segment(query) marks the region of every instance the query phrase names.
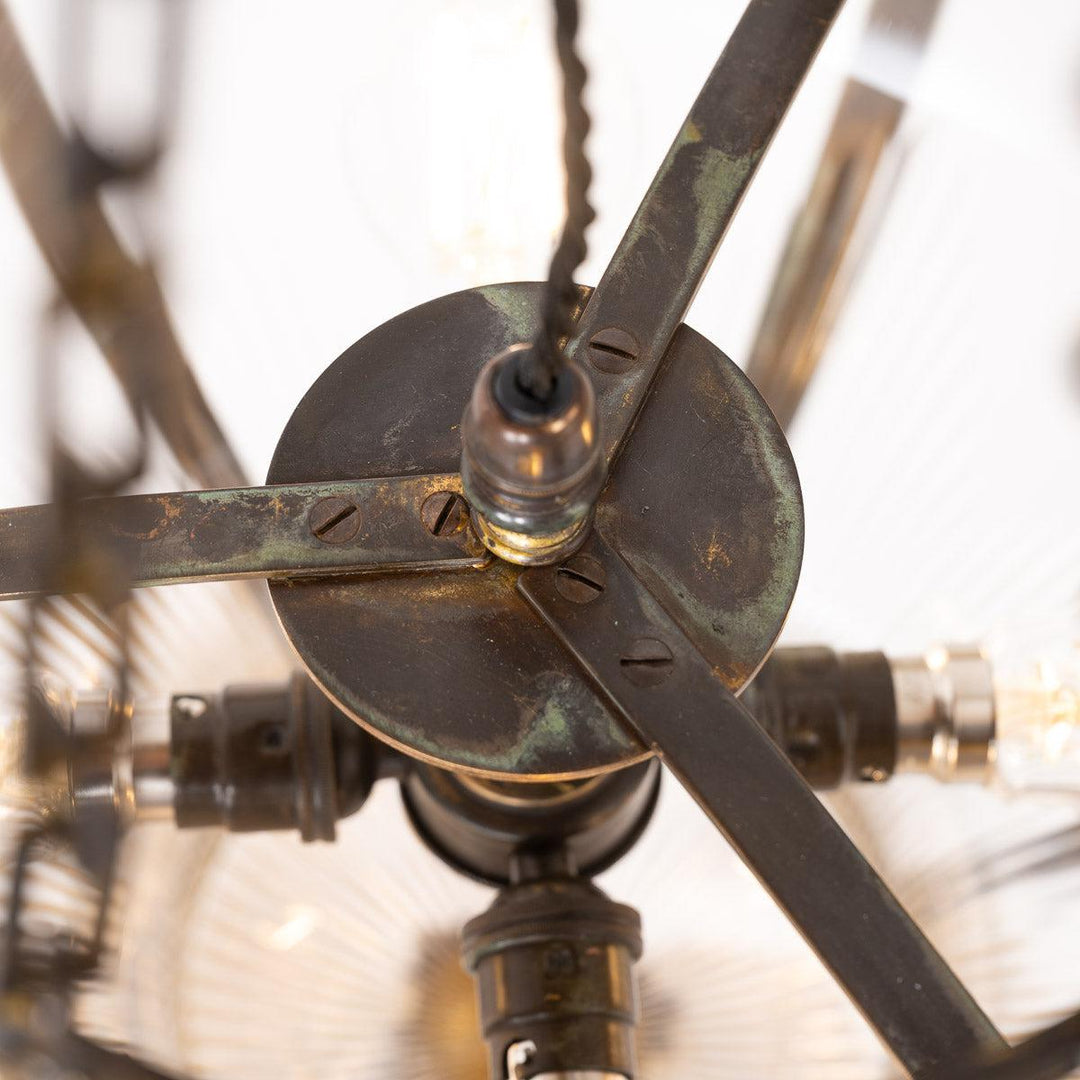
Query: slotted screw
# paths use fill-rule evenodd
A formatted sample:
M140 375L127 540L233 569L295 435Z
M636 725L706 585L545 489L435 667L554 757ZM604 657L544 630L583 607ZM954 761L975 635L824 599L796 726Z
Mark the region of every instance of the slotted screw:
M589 556L579 555L571 558L557 568L555 574L556 589L563 598L577 604L586 604L596 599L603 591L606 585L606 574L599 561Z
M428 532L439 537L451 536L461 531L468 522L469 513L466 501L460 494L447 491L441 491L428 496L421 509L421 519Z
M320 541L331 544L343 543L355 537L360 528L361 516L359 509L355 503L344 497L332 496L320 500L311 510L309 516L309 527L312 534Z
M620 658L620 666L629 681L638 686L644 687L657 685L668 678L674 667L674 659L670 647L660 640L651 638L641 638L635 640Z
M616 327L609 327L599 331L589 340L588 356L592 365L600 371L613 374L622 374L629 370L636 364L640 354L640 347L635 337L629 332Z

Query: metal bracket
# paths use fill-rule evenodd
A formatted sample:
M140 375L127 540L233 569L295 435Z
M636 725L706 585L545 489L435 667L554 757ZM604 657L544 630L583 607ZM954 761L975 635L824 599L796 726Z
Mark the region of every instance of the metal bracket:
M775 0L750 4L698 96L579 321L568 351L573 360L590 360L601 423L601 443L609 467L631 429L675 331L683 319L761 161L844 0Z
M591 580L602 584L586 593L559 588L559 567L529 569L518 578L518 589L620 713L628 727L663 759L810 944L885 1043L912 1074L966 1057L975 1047L1004 1047L1004 1041L959 980L750 712L730 693L698 650L612 548L595 534L575 559L592 561Z
M490 558L471 530L457 473L89 499L64 509L52 504L0 510L0 539L5 557L0 562L0 600L84 590L78 573L68 580L50 580L52 545L82 545L88 580L100 556L113 559L129 574L131 587L259 577L286 579L398 569L463 568L483 566Z

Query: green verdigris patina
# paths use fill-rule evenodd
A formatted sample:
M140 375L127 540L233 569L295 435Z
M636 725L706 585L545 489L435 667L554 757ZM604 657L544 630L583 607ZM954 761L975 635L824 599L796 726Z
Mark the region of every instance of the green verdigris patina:
M519 569L496 559L479 571L368 575L270 585L285 630L313 676L339 705L380 736L415 756L493 778L562 778L595 774L636 762L648 754L516 590ZM768 409L737 367L701 336L684 327L675 336L597 508L596 527L641 576L731 689L739 689L769 653L794 593L802 550L802 503L791 454ZM494 286L444 297L396 318L350 348L312 387L280 443L270 480L284 482L352 467L369 475L399 471L405 464L433 471L452 467L460 450L456 428L477 371L490 352L528 338L538 323L541 283ZM410 422L391 445L379 434L402 417L406 397ZM336 443L312 442L310 431L335 431Z

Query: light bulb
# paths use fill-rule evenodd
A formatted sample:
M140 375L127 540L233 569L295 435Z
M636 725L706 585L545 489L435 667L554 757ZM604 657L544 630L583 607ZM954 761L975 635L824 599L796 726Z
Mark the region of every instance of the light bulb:
M1011 668L1003 667L995 673L996 735L994 745L994 774L996 782L1009 791L1065 791L1080 794L1080 662L1080 650L1074 650L1073 663L1064 665L1046 659Z
M1062 648L1063 637L1054 645L1043 642L1038 659L1029 645L1018 650L992 638L983 649L970 646L936 647L920 657L889 659L897 708L899 770L927 772L944 781L981 781L1011 792L1066 792L1080 795L1080 644Z

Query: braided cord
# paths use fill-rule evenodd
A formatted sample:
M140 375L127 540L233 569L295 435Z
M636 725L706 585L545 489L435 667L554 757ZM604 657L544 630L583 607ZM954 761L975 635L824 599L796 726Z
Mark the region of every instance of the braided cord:
M573 315L578 298L573 276L586 254L585 231L596 215L587 199L592 171L585 153L585 143L590 127L590 119L583 101L587 72L575 46L579 17L577 0L555 0L557 55L562 75L564 119L563 151L565 174L566 216L561 237L552 259L543 301L541 328L530 350L522 358L517 375L518 387L541 403L550 400L559 373L567 364L563 343L573 329Z

